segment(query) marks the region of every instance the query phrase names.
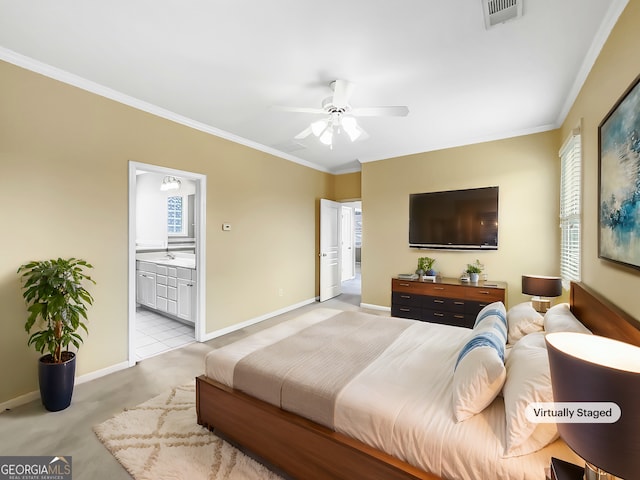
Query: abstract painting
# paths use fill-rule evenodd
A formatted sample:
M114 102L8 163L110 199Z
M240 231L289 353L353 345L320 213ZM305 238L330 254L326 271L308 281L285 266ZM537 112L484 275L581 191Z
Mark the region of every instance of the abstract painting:
M640 75L631 85L603 120L599 127L599 257L640 269Z

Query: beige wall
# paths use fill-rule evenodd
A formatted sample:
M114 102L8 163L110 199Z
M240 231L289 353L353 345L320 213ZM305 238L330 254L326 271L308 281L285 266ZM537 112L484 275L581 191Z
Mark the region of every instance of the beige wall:
M426 255L436 258L435 269L444 276L458 277L467 264L478 258L485 266L489 279L509 282L507 304L514 304L527 299L520 292L521 275L527 273L552 275L558 273L559 238L558 225L558 131L543 133L363 164L362 175L363 242L362 261L362 303L390 306L390 279L399 273L412 273L417 267L417 258ZM499 250L473 252L410 249L408 245L408 210L410 193L461 189L497 185L499 189Z
M0 403L37 389L36 362L38 354L25 345L28 337L23 328L26 313L16 269L27 260L76 255L93 263L96 286L91 287L95 298L88 324L90 333L78 355L79 375L116 365L127 360L127 321L128 161L154 164L207 175L207 308L206 329L207 333L314 298L317 294L316 265L316 241L318 201L332 191L333 176L165 120L0 61L0 202L3 206L2 251L0 258L0 361L3 365L0 382ZM232 232L222 232L222 222L232 223Z
M584 169L583 176L584 183L583 196L583 226L582 280L589 286L601 293L631 315L640 321L640 303L637 298L640 287L640 271L620 266L598 258L597 240L598 236L598 126L623 93L640 73L640 0L631 0L616 25L591 71L579 95L562 127L562 138L568 136L570 131L582 120L582 134Z
M333 200L338 201L359 200L361 197L361 172L356 172L354 173L337 175L334 177L333 188Z

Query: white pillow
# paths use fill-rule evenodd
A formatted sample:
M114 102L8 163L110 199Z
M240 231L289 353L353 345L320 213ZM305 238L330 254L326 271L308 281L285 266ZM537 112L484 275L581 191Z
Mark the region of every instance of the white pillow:
M532 453L539 450L555 440L558 436L556 423L533 423L528 421L525 414L526 407L532 402L553 402L553 395L550 376L549 363L543 332L536 332L523 337L513 348L506 363L507 376L503 391L506 419L506 440L505 457L513 457Z
M483 308L478 315L472 336L460 351L454 372L452 393L454 416L458 422L465 420L478 413L488 406L501 391L506 377L506 370L504 364L504 353L507 335L506 318L506 311L502 302L496 302Z
M530 333L543 331L543 316L534 309L531 302L523 302L509 309L507 313L508 333L508 343L513 345L524 336Z
M550 308L545 314L543 324L544 322L544 329L547 333L560 332L571 332L592 334L573 314L571 311L568 303L561 303Z

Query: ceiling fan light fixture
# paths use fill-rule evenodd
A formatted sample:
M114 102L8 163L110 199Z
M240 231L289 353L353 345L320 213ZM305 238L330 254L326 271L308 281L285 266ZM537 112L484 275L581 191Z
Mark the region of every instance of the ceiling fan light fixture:
M347 134L352 142L357 140L361 135L362 131L358 125L356 119L352 117L344 117L342 120L342 126L344 130Z
M333 131L330 129L325 129L325 130L319 138L320 142L326 145L331 146L332 144L333 135Z
M326 119L322 119L312 123L310 126L312 132L316 137L320 137L321 135L327 128L328 123Z

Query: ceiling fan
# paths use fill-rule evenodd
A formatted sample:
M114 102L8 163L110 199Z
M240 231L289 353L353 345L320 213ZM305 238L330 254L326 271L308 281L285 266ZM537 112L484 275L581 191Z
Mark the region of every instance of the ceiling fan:
M397 106L353 107L348 103L355 88L355 84L344 80L335 80L330 83L330 87L333 91L333 95L324 99L321 108L305 107L276 107L278 110L292 112L326 115L323 119L312 122L308 127L293 138L300 140L305 138L312 134L319 138L320 142L332 148L334 135L344 131L352 142L360 138L366 138L367 134L358 124L355 117L396 116L407 116L409 112L408 106Z

